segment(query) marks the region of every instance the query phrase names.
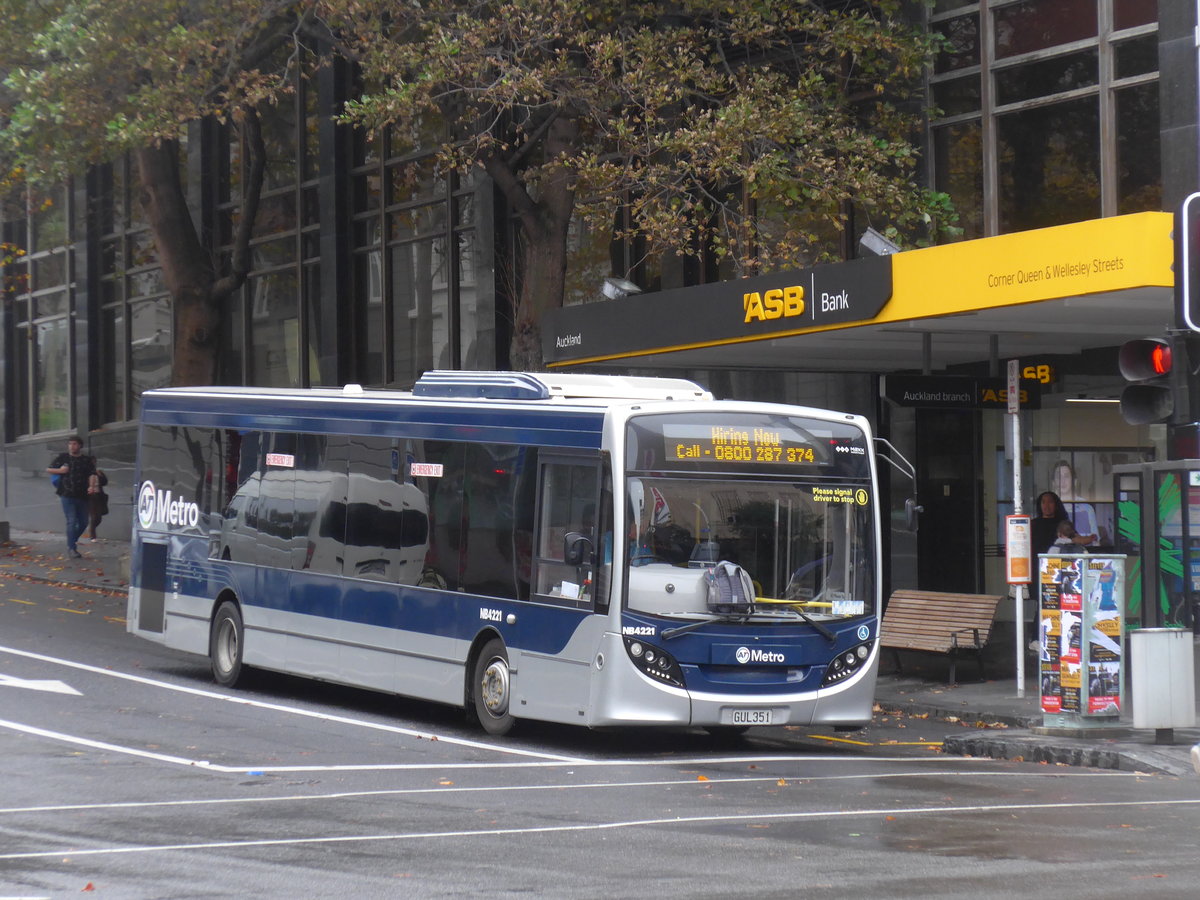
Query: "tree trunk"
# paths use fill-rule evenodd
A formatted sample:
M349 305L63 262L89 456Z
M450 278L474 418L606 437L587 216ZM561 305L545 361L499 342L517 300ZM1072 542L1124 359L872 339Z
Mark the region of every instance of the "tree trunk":
M173 303L173 351L172 384L179 386L211 384L217 380L221 347L221 330L225 301L245 283L251 265L250 239L257 214L264 179L266 154L258 116L254 109L243 109L240 124L245 141L247 168L240 215L234 238L229 271L222 276L216 271L209 251L201 244L187 205L180 174L180 153L176 143L166 142L136 151L140 202L153 235L165 284Z
M178 146L173 143L165 142L157 146L142 148L135 153L139 182L139 200L154 238L165 285L171 296L173 308L173 346L172 385L211 384L216 378L220 331L220 305L212 291L216 274L195 230L183 191L179 168L180 162Z
M510 348L510 364L515 371L540 371L545 366L542 344L542 320L548 310L561 307L565 286L567 230L568 218L565 223L549 223L536 235L523 231L522 262L523 270L519 295L517 299L514 331Z
M521 259L520 286L514 309L514 331L510 348L510 365L517 371L539 371L545 366L541 341L542 323L546 311L562 307L566 281L567 241L575 195L575 171L564 165L553 167L539 184L537 198L533 200L511 170L499 170L489 165L489 170L518 213L521 226ZM546 133L544 151L548 158L556 158L575 150L579 137L578 123L564 114L553 122Z

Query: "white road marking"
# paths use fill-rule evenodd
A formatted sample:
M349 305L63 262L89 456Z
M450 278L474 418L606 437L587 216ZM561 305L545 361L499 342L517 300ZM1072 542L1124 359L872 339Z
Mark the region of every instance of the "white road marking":
M262 764L222 765L206 760L163 754L50 730L31 725L0 719L0 727L19 732L109 752L125 754L217 773L242 773L281 774L373 771L440 771L518 769L526 768L537 769L579 767L651 767L729 764L759 764L769 762L799 763L803 762L834 761L867 763L890 762L936 762L947 763L947 759L932 757L876 757L852 759L836 756L801 754L714 757L631 759L587 759L526 752L525 755L547 757L539 760L503 762L470 762L446 761L423 763L335 764L331 765L285 766ZM962 763L979 762L963 756Z
M527 750L427 732L278 704L202 689L172 684L144 677L7 647L0 646L0 653L6 653L163 689L224 702L346 725L397 734L415 738L510 755L569 762L575 761L573 757ZM230 771L241 771L247 767L236 767Z
M724 823L879 817L925 816L931 814L1002 813L1092 809L1100 810L1198 805L1200 799L1151 801L1104 801L891 808L887 807L856 810L798 810L774 813L714 815L639 819L574 825L534 826L518 828L409 832L363 835L332 835L316 837L203 842L151 845L66 849L0 854L0 861L45 858L70 858L203 850L232 850L259 847L284 847L453 838L515 836L593 832L645 827L701 825Z
M284 795L275 797L234 797L201 799L126 801L86 804L71 804L0 808L0 816L36 813L98 811L171 807L193 807L290 803L324 803L334 800L453 793L494 793L612 789L639 789L661 787L699 787L780 782L780 775L765 776L711 777L705 781L691 778L638 781L568 783L561 782L541 785L487 785L475 786L441 785L435 787L387 789L325 793ZM1131 772L1107 771L1039 772L1013 771L993 772L943 770L928 772L862 773L853 775L795 776L786 779L788 786L847 780L915 778L1037 778L1140 778L1145 776Z
M51 680L28 680L6 675L0 673L0 687L14 687L48 692L82 696L80 692L61 681Z

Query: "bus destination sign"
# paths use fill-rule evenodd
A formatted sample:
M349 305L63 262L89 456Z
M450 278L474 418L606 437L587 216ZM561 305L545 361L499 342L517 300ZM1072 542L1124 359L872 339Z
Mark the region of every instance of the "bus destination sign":
M759 427L732 427L712 424L704 429L689 428L690 434L670 434L674 429L664 428L664 441L665 459L669 461L710 461L733 463L749 463L810 464L817 461L811 444L800 442L780 431Z

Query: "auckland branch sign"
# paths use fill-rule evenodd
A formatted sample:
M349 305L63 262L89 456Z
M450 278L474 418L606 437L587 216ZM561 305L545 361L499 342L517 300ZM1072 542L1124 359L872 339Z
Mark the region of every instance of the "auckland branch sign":
M996 409L1007 410L1008 390L1004 377L976 377L887 375L883 380L882 394L895 405L921 408ZM1036 384L1021 380L1019 406L1025 409L1041 409L1041 395Z
M879 257L694 287L571 306L552 312L543 324L543 350L547 363L619 358L795 334L836 325L872 320L892 295L892 258Z

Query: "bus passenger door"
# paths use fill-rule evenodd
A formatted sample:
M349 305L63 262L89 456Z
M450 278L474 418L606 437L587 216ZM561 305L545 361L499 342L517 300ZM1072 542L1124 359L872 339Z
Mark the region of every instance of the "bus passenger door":
M599 457L541 454L535 519L530 604L519 616L516 647L519 652L514 674L515 714L526 713L551 720L577 723L585 721L590 690L591 664L607 621L597 614L597 564L603 564L605 530L611 530L611 509L604 509L601 500L602 465ZM588 550L578 564L566 558L564 538L573 533L588 538ZM608 598L601 598L601 609L606 608Z

